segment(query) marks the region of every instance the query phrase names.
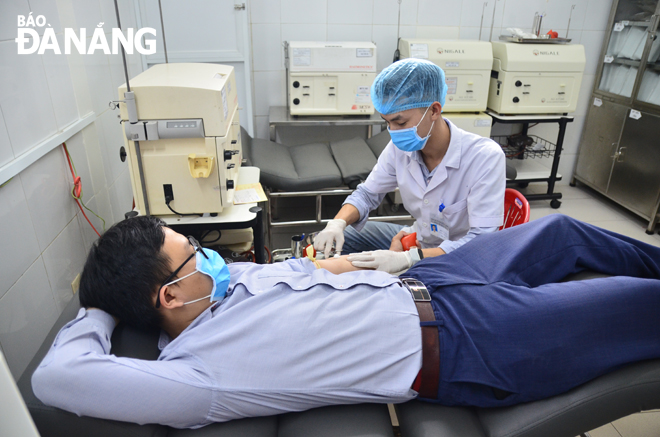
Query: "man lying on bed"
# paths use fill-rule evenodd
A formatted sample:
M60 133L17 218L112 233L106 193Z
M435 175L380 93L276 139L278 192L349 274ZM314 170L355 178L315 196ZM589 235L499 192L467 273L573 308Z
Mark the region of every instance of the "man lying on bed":
M553 396L631 362L660 357L660 249L557 214L524 225L482 236L446 256L422 260L404 275L424 283L431 295L434 321L421 322L415 303L398 278L380 271L358 271L345 259L320 261L320 269L306 258L270 265L237 262L228 266L211 250L199 248L197 242L169 229L159 219L142 217L128 219L112 227L95 243L87 259L80 286L81 309L77 318L63 328L32 379L34 392L44 403L83 415L141 423L158 423L180 428L193 428L233 419L303 410L326 405L368 402L399 403L418 397L418 392L438 393L432 401L447 405L503 406ZM157 362L109 356L111 334L118 320L137 327L161 326L160 356ZM433 358L421 338L427 327L439 342L439 384L426 377L421 364ZM616 276L607 278L557 283L568 274L588 269Z

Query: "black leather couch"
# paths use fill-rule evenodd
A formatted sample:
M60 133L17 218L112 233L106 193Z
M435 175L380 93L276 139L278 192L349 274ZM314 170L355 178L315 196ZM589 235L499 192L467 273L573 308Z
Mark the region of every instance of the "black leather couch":
M402 437L573 437L619 418L639 411L660 408L660 360L652 360L631 365L565 393L545 400L499 409L451 408L415 401L396 406ZM37 427L43 437L93 436L98 437L132 436L137 437L157 436L228 437L393 437L394 433L386 405L370 404L324 407L303 412L220 423L194 430L180 430L158 425L143 425L78 416L43 404L33 395L30 377L48 350L60 328L77 314L79 303L76 295L67 306L18 382L19 388ZM112 335L112 354L147 359L157 359L157 332L147 333L133 330L120 324ZM576 280L599 276L592 273L581 273L569 279Z

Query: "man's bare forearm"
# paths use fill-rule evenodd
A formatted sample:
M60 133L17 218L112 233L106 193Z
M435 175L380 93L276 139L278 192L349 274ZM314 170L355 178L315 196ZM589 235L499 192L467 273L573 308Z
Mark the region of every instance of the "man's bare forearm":
M337 219L341 219L345 221L347 225L349 225L356 222L360 219L360 215L358 209L354 206L350 204L344 204L340 210L334 218Z
M318 261L321 267L331 272L331 273L338 274L347 272L351 271L366 270L354 266L346 259L347 255L336 258L332 258Z

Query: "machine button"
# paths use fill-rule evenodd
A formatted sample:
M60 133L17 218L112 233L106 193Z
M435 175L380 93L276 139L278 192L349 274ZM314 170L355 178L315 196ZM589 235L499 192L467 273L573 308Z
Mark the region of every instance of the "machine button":
M300 101L298 98L295 98L293 101L294 104L297 105L301 102Z
M224 151L224 159L225 161L230 160L232 159L233 155L235 155L239 153L239 150L228 150Z
M519 80L515 82L515 86L518 87L522 86L522 82Z
M514 97L513 100L514 103L518 103L519 102L519 98L518 97Z
M234 189L234 181L228 179L227 182L227 187L228 191L230 189Z
M136 211L129 211L129 212L124 213L125 219L136 217L139 213Z
M300 85L301 84L297 81L294 81L292 85L293 85L294 88L298 88Z

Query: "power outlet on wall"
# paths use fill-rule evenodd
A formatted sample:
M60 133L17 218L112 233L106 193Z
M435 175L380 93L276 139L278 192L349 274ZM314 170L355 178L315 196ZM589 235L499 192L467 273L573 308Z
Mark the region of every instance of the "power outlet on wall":
M76 294L78 291L80 284L81 275L79 273L74 279L71 284L73 294Z

